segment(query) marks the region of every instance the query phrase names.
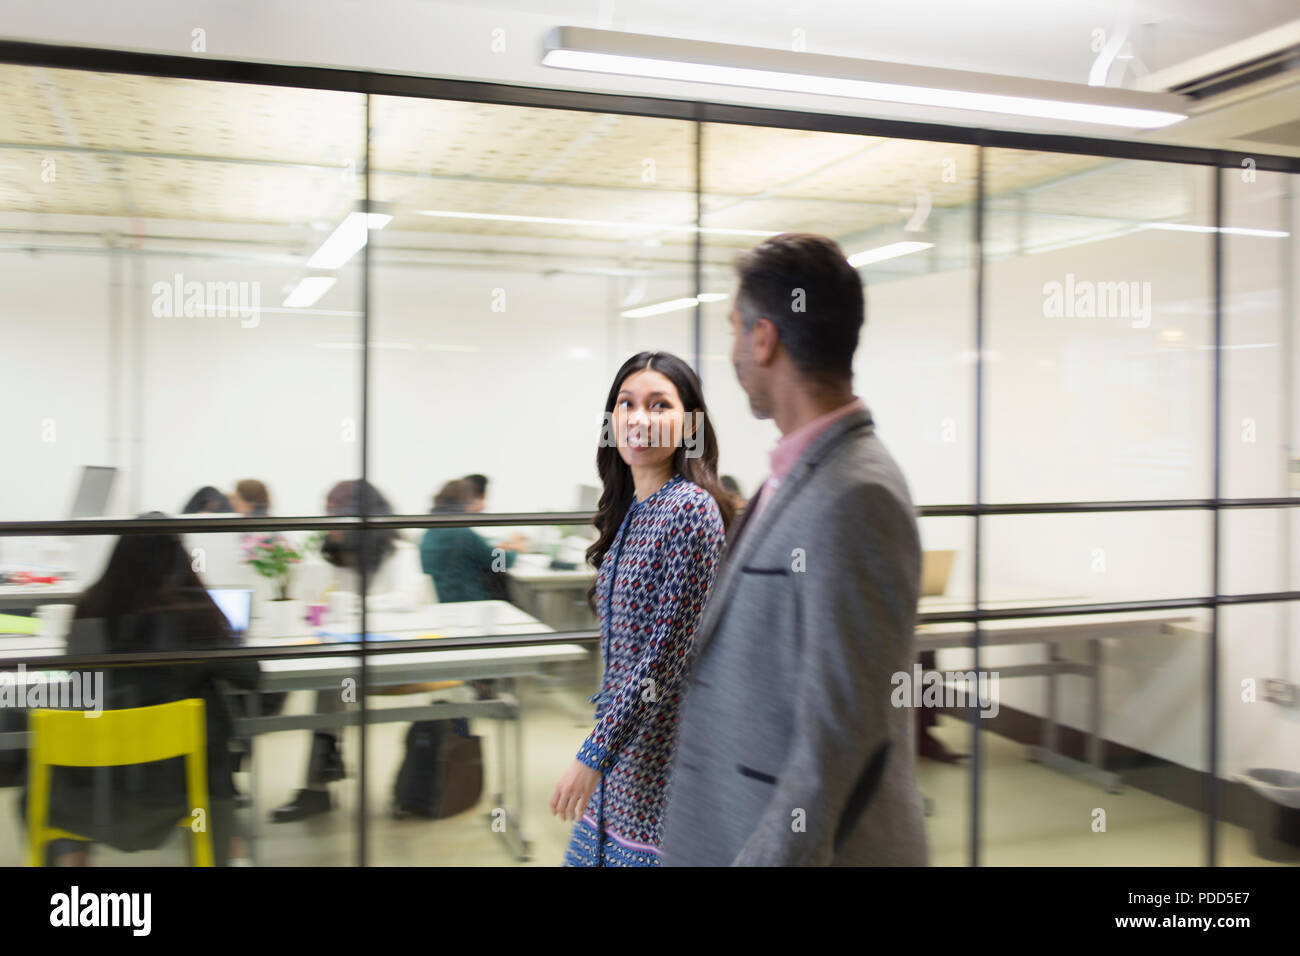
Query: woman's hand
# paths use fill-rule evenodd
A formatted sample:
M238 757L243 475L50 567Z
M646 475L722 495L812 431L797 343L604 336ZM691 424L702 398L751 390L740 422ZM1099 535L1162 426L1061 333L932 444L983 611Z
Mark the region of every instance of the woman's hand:
M522 533L515 533L506 539L500 542L498 546L504 550L526 552L530 546L530 539Z
M551 812L567 821L576 820L582 813L600 781L600 773L575 759L559 780L550 803Z

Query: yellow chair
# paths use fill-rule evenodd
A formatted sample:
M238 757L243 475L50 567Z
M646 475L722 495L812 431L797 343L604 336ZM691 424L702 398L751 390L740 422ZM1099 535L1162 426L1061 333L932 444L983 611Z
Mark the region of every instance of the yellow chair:
M207 773L207 751L204 700L195 698L146 707L102 711L98 717L87 717L82 710L30 710L28 715L32 741L29 753L28 836L28 866L43 866L46 843L56 838L83 840L88 838L46 826L52 766L103 767L132 765L185 756L188 800L191 808L203 810L204 827L197 833L191 827L194 864L201 867L214 866Z

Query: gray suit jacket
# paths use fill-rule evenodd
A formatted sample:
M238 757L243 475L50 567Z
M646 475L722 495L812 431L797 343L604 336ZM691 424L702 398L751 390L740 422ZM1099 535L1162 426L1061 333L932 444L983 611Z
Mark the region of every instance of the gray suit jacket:
M912 671L921 559L915 512L904 476L876 434L869 412L858 410L835 422L812 443L758 518L750 507L731 540L696 634L667 803L663 849L665 865L926 865L922 802L915 779L913 710L891 706L892 674Z

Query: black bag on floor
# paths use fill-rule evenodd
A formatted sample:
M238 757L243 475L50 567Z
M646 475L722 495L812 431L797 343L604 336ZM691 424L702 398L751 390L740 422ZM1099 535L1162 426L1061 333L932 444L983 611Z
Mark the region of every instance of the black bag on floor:
M463 811L477 804L481 796L483 780L481 746L481 738L453 733L453 720L435 720L415 722L408 730L405 755L394 786L395 803L399 810L430 819L440 819Z

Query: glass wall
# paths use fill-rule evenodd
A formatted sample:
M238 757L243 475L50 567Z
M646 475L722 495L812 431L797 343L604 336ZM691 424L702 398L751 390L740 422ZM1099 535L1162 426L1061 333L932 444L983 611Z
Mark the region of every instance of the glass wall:
M948 142L818 130L821 120L755 111L634 113L597 96L469 103L436 80L418 97L0 64L0 335L4 340L0 437L11 464L0 477L0 687L91 692L108 712L194 696L205 701L211 793L188 795L176 756L155 787L129 768L54 775L41 859L129 865L188 862L210 832L214 858L280 865L559 864L572 826L549 812L550 794L591 728L602 657L586 556L600 484L595 462L607 394L618 366L639 350L674 351L699 371L720 442L719 470L750 497L768 475L776 425L754 417L731 363L734 255L779 232L815 232L835 238L863 278L868 316L854 361L855 386L908 479L926 555L917 664L952 683L977 670L986 691L977 703L917 707L913 741L933 864L1253 864L1285 855L1255 833L1269 808L1266 781L1299 772L1294 697L1300 651L1290 617L1297 573L1295 512L1294 171L1284 160L1216 171L1169 147L1158 162L1099 140L1095 156L976 144L967 130ZM34 846L24 808L37 744L77 732L27 719L49 696L0 712L0 863L20 866ZM187 715L159 709L157 728Z

